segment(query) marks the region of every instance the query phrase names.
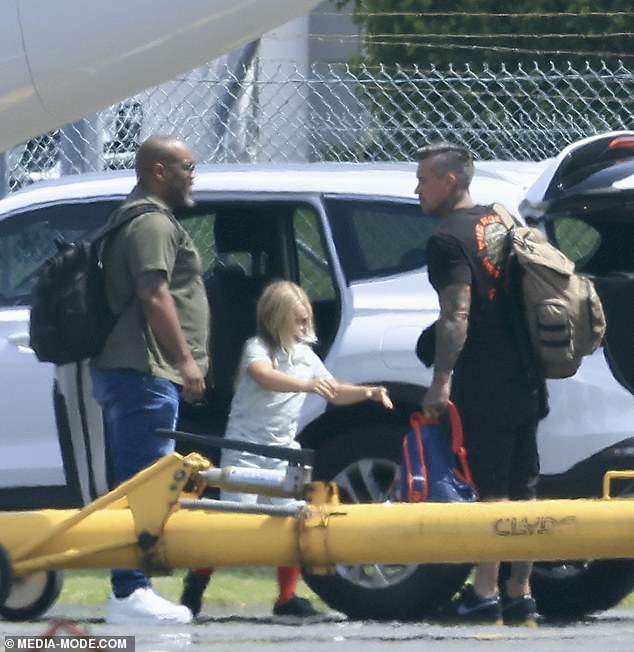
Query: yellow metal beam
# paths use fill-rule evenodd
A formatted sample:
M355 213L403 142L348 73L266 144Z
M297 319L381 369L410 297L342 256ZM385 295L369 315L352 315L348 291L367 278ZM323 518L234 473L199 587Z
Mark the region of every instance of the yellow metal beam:
M502 502L338 505L332 486L315 483L311 490L315 498L329 502L309 504L292 517L180 508L177 497L198 468L206 468L207 461L198 456L183 458L176 454L166 458L99 501L101 509L0 512L0 543L7 551L17 575L25 575L41 569L143 567L156 574L172 568L253 565L327 567L337 564L386 563L471 562L496 559L513 560L547 560L592 558L634 558L634 501L623 498Z

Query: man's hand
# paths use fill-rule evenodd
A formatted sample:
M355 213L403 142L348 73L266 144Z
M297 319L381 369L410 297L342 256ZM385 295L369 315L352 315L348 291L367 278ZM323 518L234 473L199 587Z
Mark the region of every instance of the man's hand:
M191 357L178 365L179 371L181 375L183 383L181 394L182 399L189 403L192 403L201 400L204 396L205 386L205 379L194 359Z
M449 400L451 391L451 376L444 378L434 378L422 402L422 411L428 417L437 417L447 409L447 404Z

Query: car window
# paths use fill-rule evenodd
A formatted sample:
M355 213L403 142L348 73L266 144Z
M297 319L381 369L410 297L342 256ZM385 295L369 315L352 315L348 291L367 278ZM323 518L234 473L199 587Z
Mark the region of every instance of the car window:
M215 212L212 208L200 211L190 212L186 215L180 215L177 211L177 216L181 224L189 234L196 245L202 260L203 270L207 270L211 268L217 259L213 233L213 225L215 217Z
M420 206L416 203L382 200L359 200L327 198L326 203L333 234L343 269L348 281L352 281L407 272L426 265L426 241L437 224L437 219L422 214Z
M297 209L294 213L293 220L294 234L298 260L299 283L307 292L312 302L335 299L336 295L335 282L322 234L319 217L312 208L305 207Z
M553 234L555 243L564 254L565 254L581 268L588 262L601 245L601 236L598 230L592 226L578 219L567 217L562 217L553 219Z
M565 253L576 262L577 271L593 275L605 275L615 273L624 273L631 274L634 270L634 222L632 218L631 204L622 197L608 198L604 196L590 199L584 198L582 206L574 205L573 209L559 215L551 213L545 217L545 224L548 236Z
M0 221L0 306L30 306L32 289L38 271L45 261L56 252L55 238L60 236L67 240L72 241L83 238L95 230L105 221L118 202L94 202L96 203L59 204L27 210L12 215Z
M177 218L193 239L202 258L204 274L208 276L222 270L232 271L253 279L258 278L262 280L279 276L285 276L288 272L285 261L285 253L282 246L281 235L284 221L293 207L273 205L268 203L216 203L199 201L194 208L177 211Z
M315 326L318 338L315 348L318 354L324 357L336 335L340 319L340 305L336 282L324 238L321 219L312 207L300 207L293 212L293 220L294 248L296 249L298 282L306 291L313 307Z

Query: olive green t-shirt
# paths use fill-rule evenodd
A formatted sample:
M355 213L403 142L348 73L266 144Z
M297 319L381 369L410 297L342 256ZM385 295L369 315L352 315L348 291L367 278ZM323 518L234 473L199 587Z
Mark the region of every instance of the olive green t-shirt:
M182 384L182 380L171 355L162 347L147 324L135 291L135 279L144 272L161 270L165 272L183 332L191 351L203 374L208 371L208 355L210 312L202 276L201 259L189 235L177 221L159 210L168 208L159 198L144 193L137 187L110 219L115 223L125 217L125 210L141 202L154 202L158 211L149 211L133 219L107 239L103 252L103 261L109 305L118 318L102 352L91 361L96 368L126 368L133 369Z

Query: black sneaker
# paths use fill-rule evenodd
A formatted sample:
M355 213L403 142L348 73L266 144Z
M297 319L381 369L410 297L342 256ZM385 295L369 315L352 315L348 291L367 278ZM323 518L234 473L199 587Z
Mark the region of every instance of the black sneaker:
M278 621L296 622L301 621L320 619L324 615L314 608L308 599L293 596L290 600L282 604L275 603L273 610L273 614Z
M530 593L514 598L508 596L502 590L501 600L503 621L505 625L513 625L533 627L537 625L536 602Z
M426 619L430 622L441 624L475 624L502 625L501 602L499 596L484 597L476 594L472 585L467 585L458 596L432 614Z
M202 597L205 589L209 582L209 577L202 576L190 570L185 577L183 583L183 589L180 600L180 604L189 608L195 618L199 615L202 605Z

